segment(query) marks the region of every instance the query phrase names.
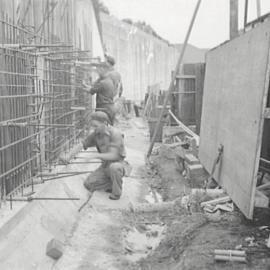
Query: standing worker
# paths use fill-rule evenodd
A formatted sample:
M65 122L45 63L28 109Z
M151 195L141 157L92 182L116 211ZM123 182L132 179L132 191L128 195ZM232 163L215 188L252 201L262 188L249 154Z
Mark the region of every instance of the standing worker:
M107 125L109 120L107 115L103 112L99 111L91 114L91 127L94 129L83 142L83 147L85 151L89 147L96 147L98 153L91 154L90 159L99 159L102 161L102 165L88 177L84 183L85 188L91 192L103 189L112 194L108 197L113 200L118 200L122 193L122 179L125 174L125 169L127 164L124 160L126 155L123 136L120 131L115 128Z
M113 125L114 123L116 111L114 103L115 88L114 83L111 77L110 76L106 76L108 68L108 67L107 63L102 62L104 63L100 63L97 67L97 72L99 76L99 77L94 83L92 87L84 83L83 84L88 90L86 91L92 95L96 94L96 111L102 111L106 113L108 115L110 124Z
M114 84L114 89L115 89L114 93L114 97L121 97L123 92L123 89L121 77L120 73L114 69L115 63L115 59L112 57L108 55L106 55L106 59L108 64L108 70L105 75L105 77L110 77L112 80Z

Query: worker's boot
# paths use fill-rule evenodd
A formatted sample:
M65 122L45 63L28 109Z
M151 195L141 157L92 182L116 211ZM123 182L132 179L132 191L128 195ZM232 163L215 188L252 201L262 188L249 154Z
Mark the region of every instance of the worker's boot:
M119 200L120 199L120 195L116 195L112 194L109 196L109 199L114 200Z
M112 194L108 197L112 200L119 200L122 193L122 177L124 176L124 172L125 172L123 164L119 162L115 162L111 164L110 163L109 170L110 177L112 184Z

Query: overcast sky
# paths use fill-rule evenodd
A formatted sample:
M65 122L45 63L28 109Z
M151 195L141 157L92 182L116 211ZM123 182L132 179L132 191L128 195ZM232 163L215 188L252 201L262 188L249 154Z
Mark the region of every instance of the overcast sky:
M172 43L183 43L187 29L195 7L197 0L103 0L103 1L109 9L111 14L121 19L126 18L130 18L136 21L144 21L150 24L156 31L160 35ZM229 4L230 0L202 0L202 2L194 26L189 43L202 48L211 48L227 40L229 36ZM249 10L248 19L249 21L256 18L257 13L256 8L256 0L249 0ZM243 25L244 9L244 4L245 0L239 0L239 26L241 29ZM262 15L270 11L270 0L261 0Z

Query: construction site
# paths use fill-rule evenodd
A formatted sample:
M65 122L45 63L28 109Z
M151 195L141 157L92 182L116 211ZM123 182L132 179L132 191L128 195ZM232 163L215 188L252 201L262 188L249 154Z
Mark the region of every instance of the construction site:
M0 0L0 270L197 270L234 270L238 269L270 270L270 32L270 10L265 9L267 0L224 0L228 13L228 38L214 47L200 48L192 45L190 39L203 5L206 9L211 0L178 0L183 4L189 2L193 9L183 33L184 39L173 44L160 36L148 23L127 19L121 19L111 13L103 0ZM156 0L158 6L167 5L165 0ZM184 16L184 10L178 10L179 16ZM255 18L248 17L253 11Z

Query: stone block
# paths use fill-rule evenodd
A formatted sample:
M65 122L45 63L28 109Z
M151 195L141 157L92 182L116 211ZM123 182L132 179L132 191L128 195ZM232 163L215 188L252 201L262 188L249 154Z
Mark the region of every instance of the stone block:
M60 258L63 254L63 243L58 240L54 239L53 239L48 242L46 250L46 255L56 260Z
M200 164L200 163L199 159L192 154L190 153L186 153L185 158L185 162L186 160L187 164L191 165Z

